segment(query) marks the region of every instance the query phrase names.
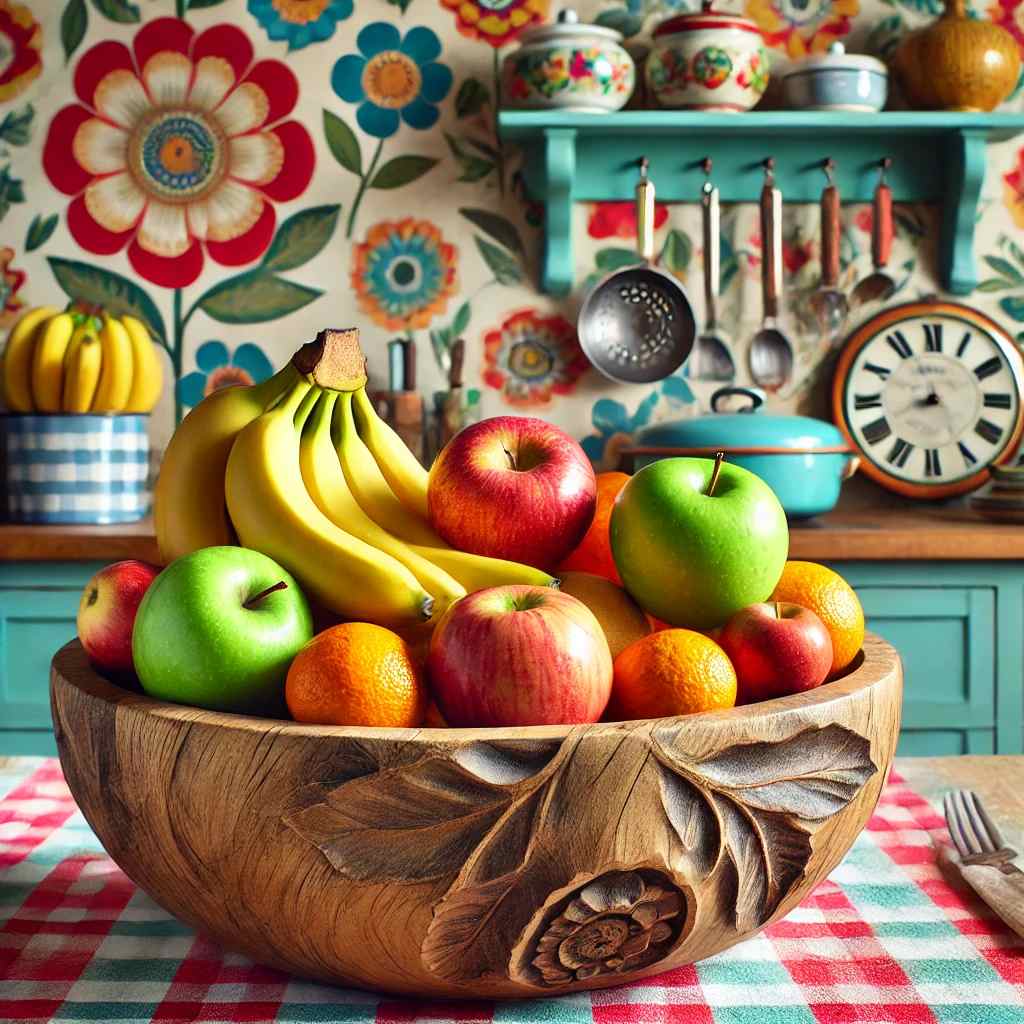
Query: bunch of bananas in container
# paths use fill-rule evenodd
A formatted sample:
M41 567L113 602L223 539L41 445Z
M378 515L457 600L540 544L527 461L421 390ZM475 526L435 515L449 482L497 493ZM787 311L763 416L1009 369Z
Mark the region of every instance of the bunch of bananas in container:
M73 306L63 311L47 306L30 309L14 324L7 341L3 363L3 395L8 411L19 413L70 414L149 413L161 394L163 375L159 353L144 323L132 316L115 317L96 307Z
M554 585L556 581L543 571L513 562L467 553L449 547L432 529L427 518L427 473L393 429L379 417L365 390L367 377L357 329L323 331L299 350L284 368L264 383L215 391L192 410L177 429L165 454L155 492L155 527L164 563L203 547L240 544L268 555L292 573L315 604L342 618L398 627L424 622L470 591L505 584Z

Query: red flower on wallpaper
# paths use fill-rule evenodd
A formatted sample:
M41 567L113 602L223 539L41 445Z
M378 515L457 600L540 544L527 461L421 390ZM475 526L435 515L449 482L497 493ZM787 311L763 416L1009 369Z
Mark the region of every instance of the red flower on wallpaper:
M1009 211L1014 222L1019 227L1024 228L1024 147L1018 151L1015 164L1012 170L1003 176L1004 188L1004 202Z
M21 316L25 306L25 300L18 295L26 280L25 272L11 266L15 256L14 250L6 246L0 248L0 328L8 328Z
M637 225L635 203L631 201L614 202L613 201L593 203L587 227L588 235L596 239L617 238L635 241L637 236ZM662 227L667 221L669 214L668 208L662 204L655 204L654 229Z
M198 34L183 20L162 17L147 24L135 34L131 50L121 42L103 41L85 53L75 69L74 88L80 102L61 108L50 124L43 155L44 170L56 188L73 198L67 213L69 231L83 249L105 256L125 249L135 271L158 286L181 289L195 281L203 269L204 252L221 265L236 266L256 260L269 246L277 222L273 203L293 199L307 188L316 162L311 137L296 120L283 121L298 101L298 83L292 71L279 60L253 61L253 47L243 31L231 25L216 25Z
M812 240L796 240L783 238L782 259L784 271L790 275L796 275L814 256L815 247ZM762 239L760 232L756 231L749 238L748 266L753 267L760 266L761 260Z
M40 51L42 42L40 27L27 7L12 0L0 0L0 102L9 101L23 91L41 73L42 63Z
M1024 57L1024 9L1021 5L1021 0L996 0L987 9L985 13L992 22L1004 28L1015 37Z

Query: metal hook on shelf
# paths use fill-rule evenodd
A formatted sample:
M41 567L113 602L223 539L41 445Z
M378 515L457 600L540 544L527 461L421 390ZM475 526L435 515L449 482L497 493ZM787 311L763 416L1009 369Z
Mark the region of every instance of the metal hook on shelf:
M762 160L762 166L764 170L766 180L771 181L774 179L775 165L775 158L770 156Z
M826 176L829 187L830 186L834 185L835 160L831 157L827 157L822 162L822 169Z
M647 156L642 156L639 161L640 173L641 178L645 180L647 179L649 170L649 160Z
M706 156L701 163L701 167L705 177L704 183L702 187L702 192L704 196L708 196L714 191L714 187L711 181L711 176L713 164L711 156Z
M891 168L893 161L891 157L886 156L881 159L878 164L879 170L879 184L882 185L886 183L885 180L886 172Z

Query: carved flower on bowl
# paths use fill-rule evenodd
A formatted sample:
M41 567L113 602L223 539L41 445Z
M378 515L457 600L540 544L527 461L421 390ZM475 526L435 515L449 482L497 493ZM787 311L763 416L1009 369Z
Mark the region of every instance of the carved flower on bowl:
M543 927L533 949L532 963L546 986L558 986L607 974L629 973L652 964L665 957L678 938L685 920L685 898L677 887L656 872L611 872L598 877L560 902L562 909Z

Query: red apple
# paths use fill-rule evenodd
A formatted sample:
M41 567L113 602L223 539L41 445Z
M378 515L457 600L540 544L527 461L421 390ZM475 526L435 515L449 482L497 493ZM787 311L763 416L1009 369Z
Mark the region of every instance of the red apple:
M94 575L84 589L77 613L77 632L85 651L96 666L111 673L128 673L133 671L132 648L132 636L136 613L144 595L152 582L161 571L160 567L138 560L126 560L109 565Z
M722 628L718 641L734 665L738 681L737 704L746 704L812 689L824 682L831 668L833 653L830 635L823 622L813 611L793 603L770 602L753 604L735 613Z
M576 548L592 521L596 505L596 479L591 463L577 442L557 427L537 418L494 417L469 426L456 435L440 453L429 474L428 501L431 524L447 543L462 550L550 569Z
M613 675L611 654L602 629L592 612L578 599L550 588L510 585L479 590L450 606L433 634L427 665L433 693L445 721L455 727L476 727L590 723L598 721L609 699Z

